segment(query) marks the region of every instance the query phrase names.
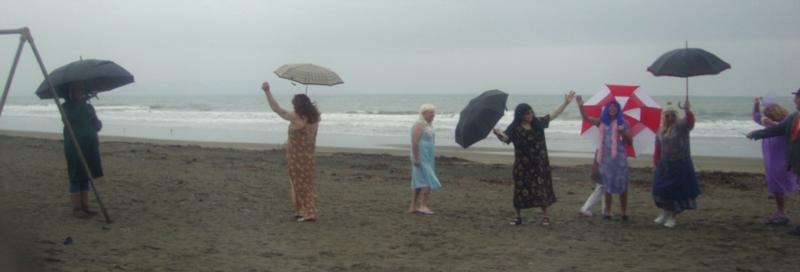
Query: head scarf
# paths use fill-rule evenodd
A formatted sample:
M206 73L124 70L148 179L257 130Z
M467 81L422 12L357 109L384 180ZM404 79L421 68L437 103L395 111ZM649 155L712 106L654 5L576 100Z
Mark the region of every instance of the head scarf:
M666 106L662 108L661 117L661 123L660 127L659 132L663 134L671 129L671 127L666 127L665 124L666 124L665 119L667 114L672 113L675 115L676 122L678 121L677 120L681 118L680 113L682 112L678 110L678 108L671 102L673 101L667 101Z
M515 128L519 126L523 120L525 114L529 112L533 113L533 109L529 104L525 103L520 103L515 109L514 117L513 121L509 124L504 132L506 135L510 135ZM539 123L534 114L534 118L531 124L533 129L542 129Z
M680 112L676 106L670 101L669 100L666 104L666 105L662 110L662 116L664 116L668 113L673 113L677 116L675 117L679 117Z
M430 111L434 111L435 109L434 105L430 104L424 104L420 106L419 111L419 117L418 122L422 124L423 124L426 133L432 133L433 129L431 123L426 120L423 114L425 112Z

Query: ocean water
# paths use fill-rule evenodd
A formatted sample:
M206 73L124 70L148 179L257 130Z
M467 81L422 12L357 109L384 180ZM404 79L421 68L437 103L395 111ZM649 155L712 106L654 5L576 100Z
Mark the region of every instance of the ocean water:
M100 99L92 100L104 125L101 135L180 140L285 144L288 123L269 110L265 97L259 92L246 95L170 95L150 96L111 92L101 94ZM437 146L457 146L454 140L454 131L461 110L474 95L370 95L315 93L311 96L323 114L317 142L322 146L368 148L394 148L398 145L407 145L410 141L410 129L417 117L417 109L420 104L431 103L438 107L434 122ZM692 103L697 119L696 128L691 132L693 155L760 158L760 143L745 139L744 134L760 127L751 120L752 97L692 97ZM58 111L52 100L40 100L34 96L18 96L10 96L0 119L0 129L61 133L62 127ZM547 142L551 155L589 157L593 152L592 140L579 134L581 121L574 102L565 111L546 131ZM514 107L521 102L531 103L537 115L551 112L564 98L558 95L519 95L511 94L507 105L509 109L496 127L503 128L512 120ZM493 148L511 148L490 137L473 146ZM284 108L290 108L291 93L280 93L275 96ZM666 101L678 101L681 97L653 96L658 105L664 105ZM791 110L791 96L776 99ZM651 154L652 149L644 149L642 155Z

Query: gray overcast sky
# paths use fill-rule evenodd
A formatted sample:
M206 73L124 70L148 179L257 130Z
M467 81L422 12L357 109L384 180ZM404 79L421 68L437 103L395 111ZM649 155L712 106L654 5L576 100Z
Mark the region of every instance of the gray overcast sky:
M653 76L644 70L662 53L682 46L686 39L691 47L700 47L712 52L731 64L733 68L717 76L690 78L691 93L699 95L734 95L787 94L800 86L800 1L688 0L546 1L390 0L286 1L126 1L78 0L74 1L0 0L0 30L29 26L50 70L79 58L111 59L134 73L137 82L129 86L126 91L141 93L257 93L261 80L270 80L277 90L292 90L288 82L277 77L271 72L284 63L312 62L336 70L346 82L329 91L347 93L470 93L497 88L516 94L553 94L573 89L581 93L594 93L605 83L639 84L654 95L680 94L684 85L683 79ZM33 91L42 79L30 50L26 48L12 90L12 95ZM19 39L11 36L0 37L0 77L4 83Z

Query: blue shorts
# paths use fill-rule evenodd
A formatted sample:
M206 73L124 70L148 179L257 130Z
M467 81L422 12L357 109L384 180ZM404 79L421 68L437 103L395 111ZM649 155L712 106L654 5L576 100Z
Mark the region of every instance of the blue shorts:
M72 193L86 192L90 191L90 187L89 182L88 180L76 181L70 180L69 185L69 192Z

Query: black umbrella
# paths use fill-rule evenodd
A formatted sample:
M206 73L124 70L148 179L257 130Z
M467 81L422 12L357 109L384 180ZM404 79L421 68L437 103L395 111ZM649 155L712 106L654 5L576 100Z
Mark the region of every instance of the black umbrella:
M464 148L466 148L479 141L485 138L505 113L508 94L498 90L489 90L472 99L466 107L461 111L459 120L455 132L455 141Z
M715 75L731 67L730 65L713 54L700 48L688 48L688 42L685 48L677 49L668 52L659 57L654 63L646 69L656 76L664 76L681 77L686 78L686 94L688 97L688 78L693 76L706 75Z
M73 62L52 71L48 76L60 97L65 97L67 88L70 82L82 81L87 92L93 93L107 91L130 83L134 81L134 77L126 70L122 67L111 61L105 60L88 59ZM46 81L43 81L37 89L35 94L41 99L53 98Z

